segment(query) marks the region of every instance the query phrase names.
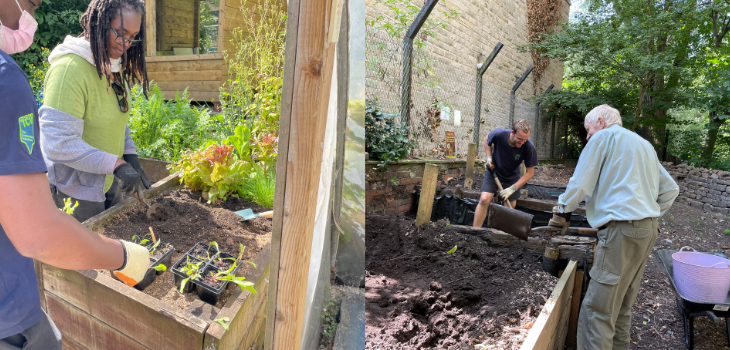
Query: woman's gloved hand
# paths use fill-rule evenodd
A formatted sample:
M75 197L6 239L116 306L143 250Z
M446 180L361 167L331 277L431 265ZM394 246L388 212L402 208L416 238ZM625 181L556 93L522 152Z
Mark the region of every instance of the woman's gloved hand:
M143 279L150 264L149 253L147 249L140 245L126 241L120 240L124 251L124 262L121 268L113 271L112 272L117 278L129 286L133 286L139 283Z
M132 196L137 193L143 198L144 198L142 194L144 189L145 188L141 177L137 171L133 168L131 164L127 163L123 163L117 167L114 171L114 175L122 181L120 188L120 190L127 195Z
M140 177L145 188L148 189L151 187L151 182L141 166L138 157L138 155L134 154L123 154L123 160L128 163L136 170Z

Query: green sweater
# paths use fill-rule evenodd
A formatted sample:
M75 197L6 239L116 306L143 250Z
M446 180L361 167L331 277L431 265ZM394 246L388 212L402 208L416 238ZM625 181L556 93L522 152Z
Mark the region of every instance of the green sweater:
M44 92L44 105L72 115L84 121L82 139L91 146L100 150L122 158L125 147L125 132L129 114L120 111L116 94L112 88L107 86L106 77L99 78L95 67L83 58L74 54L68 54L61 57L53 63L46 74ZM103 192L107 192L113 183L114 175L109 173L106 177Z

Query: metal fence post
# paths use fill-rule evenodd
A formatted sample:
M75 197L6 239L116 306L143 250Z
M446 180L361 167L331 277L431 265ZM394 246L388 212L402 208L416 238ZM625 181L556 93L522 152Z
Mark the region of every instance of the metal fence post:
M540 132L539 128L540 110L540 106L542 102L543 101L538 101L535 106L536 107L535 114L535 128L534 128L536 133L535 142L536 153L539 155L538 148L539 150L539 140ZM554 87L554 84L550 84L550 85L545 91L542 95L549 93Z
M516 91L527 77L533 69L533 66L529 66L527 70L523 74L513 87L510 94L510 105L509 122L508 129L511 129L514 122L515 95Z
M551 133L550 150L550 157L551 159L555 159L554 151L555 149L555 144L554 140L555 138L556 118L557 117L553 116L552 121Z
M412 55L413 47L413 41L421 28L437 3L438 3L438 0L428 0L424 5L412 24L409 28L404 38L403 67L401 103L401 121L409 122L410 110L411 82Z
M478 150L479 144L481 104L483 81L483 76L487 69L501 50L504 45L499 41L485 62L477 64L476 86L475 103L474 123L473 134L473 141L476 145Z

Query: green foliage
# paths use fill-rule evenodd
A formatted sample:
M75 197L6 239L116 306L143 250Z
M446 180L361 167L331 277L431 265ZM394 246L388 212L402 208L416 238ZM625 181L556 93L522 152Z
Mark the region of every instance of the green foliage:
M242 291L248 291L254 294L258 294L254 287L254 283L245 281L245 277L240 277L236 276L233 272L237 266L241 261L245 247L241 243L240 248L240 252L238 257L227 271L220 271L214 274L211 271L211 276L208 282L223 281L228 281L237 285L240 287ZM256 267L256 264L252 262L246 262L255 267Z
M157 271L161 271L163 272L167 270L167 267L163 264L159 264L156 266L152 268Z
M183 152L180 160L171 166L172 172L179 172L181 176L181 182L192 190L207 192L209 197L208 204L224 200L233 193L243 194L243 186L251 168L251 163L237 158L234 154L234 146L213 144L194 151L187 150Z
M256 163L251 170L248 180L245 182L243 190L243 197L267 208L272 208L274 199L276 174L274 167L268 166L264 163Z
M143 157L150 157L170 161L179 160L183 150L198 148L209 140L218 137L213 119L208 110L191 107L187 89L181 94L176 94L175 99L166 101L159 87L155 84L151 84L148 96L149 100L144 98L141 87L136 86L131 89L131 110L128 124L139 155Z
M340 307L340 303L332 295L330 291L329 286L325 286L324 294L323 307L320 317L322 318L322 337L321 344L327 347L331 346L335 335L338 323L337 316Z
M194 280L200 278L201 276L199 272L200 268L205 265L204 262L192 263L188 255L186 258L186 265L180 269L181 272L186 274L188 277L182 280L180 288L180 293L183 293L184 287L191 279Z
M72 206L72 202L70 197L65 199L64 200L64 207L60 209L58 209L72 216L75 210L75 209L79 204L77 200L75 203L76 204Z
M725 235L730 235L730 229L725 229L724 232Z
M223 318L218 318L213 321L216 322L220 324L226 331L230 328L229 327L226 323L226 322L230 322L230 318L226 317L221 317Z
M80 24L80 17L89 4L89 0L44 0L36 11L35 16L38 26L33 43L27 51L11 55L28 77L32 77L37 82L43 82L47 68L43 69L47 61L48 53L68 35L76 36L82 32ZM39 88L43 85L37 84L35 86ZM34 93L39 91L34 87Z
M278 137L278 123L280 115L280 101L282 90L286 21L286 10L273 0L263 0L252 7L251 11L259 16L248 16L243 22L240 28L235 28L231 42L235 52L223 52L227 62L229 79L221 88L221 102L223 106L224 114L218 121L221 129L226 135L232 134L237 126L244 124L250 128L254 139L258 140L268 135L274 138Z
M200 1L199 34L199 53L202 54L216 53L218 42L218 26L219 21L218 16L212 13L211 4L207 1ZM213 1L213 5L219 6L219 1Z
M456 252L457 248L457 245L456 245L448 251L447 250L447 254L454 254L452 253Z
M365 115L366 129L366 151L371 157L380 161L378 165L382 170L388 162L395 162L405 157L410 151L416 147L415 142L409 138L410 128L407 123L399 121L397 115L393 113L386 113L381 111L381 107L377 106L375 101L368 100L366 103Z

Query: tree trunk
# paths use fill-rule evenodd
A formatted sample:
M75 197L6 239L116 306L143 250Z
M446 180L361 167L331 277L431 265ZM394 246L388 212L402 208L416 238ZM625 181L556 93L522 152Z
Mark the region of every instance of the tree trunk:
M703 159L703 166L707 167L711 164L715 146L717 139L719 131L723 124L727 119L720 119L717 117L715 112L711 112L709 118L710 119L706 147L704 154L705 156Z

